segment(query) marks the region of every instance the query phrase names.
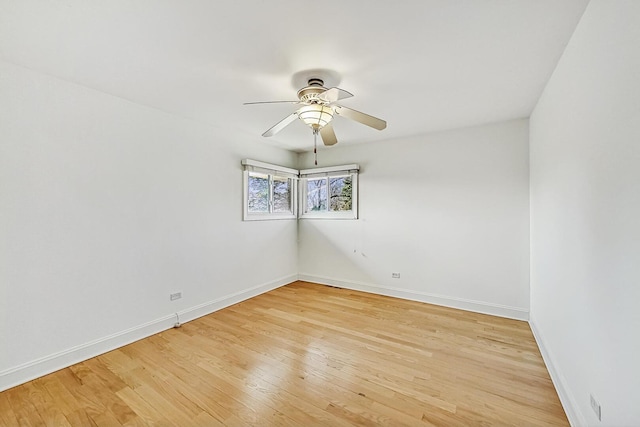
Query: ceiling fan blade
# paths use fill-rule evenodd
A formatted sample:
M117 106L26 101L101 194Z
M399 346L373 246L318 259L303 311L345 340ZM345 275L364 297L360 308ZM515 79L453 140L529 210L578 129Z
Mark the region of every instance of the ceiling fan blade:
M264 104L285 103L290 103L297 104L301 102L299 101L260 101L258 102L247 102L243 103L243 105L247 105Z
M335 112L339 115L353 120L371 127L378 130L382 130L386 128L387 124L384 120L375 117L343 106L336 105L334 108Z
M318 97L322 100L329 103L335 102L341 99L349 98L354 96L349 92L336 87L333 87L319 94Z
M292 113L292 114L286 117L268 130L261 135L264 137L269 137L275 135L298 118L298 116L296 113Z
M335 145L338 141L332 126L330 122L320 129L320 134L323 141L324 145L329 146Z

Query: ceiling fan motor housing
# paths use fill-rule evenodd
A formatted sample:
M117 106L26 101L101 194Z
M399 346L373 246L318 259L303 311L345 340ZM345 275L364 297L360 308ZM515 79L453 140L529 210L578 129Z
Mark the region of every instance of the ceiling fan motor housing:
M316 78L312 78L308 80L308 86L305 87L299 90L297 94L298 97L302 102L310 104L327 104L327 102L323 100L318 97L319 94L324 92L328 89L323 86L324 83L323 80Z

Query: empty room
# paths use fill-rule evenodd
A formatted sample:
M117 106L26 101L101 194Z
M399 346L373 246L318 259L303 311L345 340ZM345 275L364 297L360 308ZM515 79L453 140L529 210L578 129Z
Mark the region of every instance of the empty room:
M314 2L296 1L0 0L0 426L640 426L640 226L640 0L427 0L390 3L359 0Z

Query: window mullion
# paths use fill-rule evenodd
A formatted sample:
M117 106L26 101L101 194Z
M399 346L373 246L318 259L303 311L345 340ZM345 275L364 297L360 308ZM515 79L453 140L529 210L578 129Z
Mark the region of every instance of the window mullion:
M269 179L269 186L268 184L269 190L269 198L268 202L269 208L269 213L273 213L273 208L274 210L273 203L273 192L274 194L273 187L274 184L273 175L270 174L268 175Z
M326 182L325 186L326 192L326 211L329 212L330 212L330 193L329 180L329 176L328 176L325 178Z

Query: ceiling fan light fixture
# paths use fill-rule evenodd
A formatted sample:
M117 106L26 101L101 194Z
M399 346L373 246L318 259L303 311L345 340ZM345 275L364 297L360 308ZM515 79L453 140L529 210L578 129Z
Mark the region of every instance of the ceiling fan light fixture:
M314 129L321 129L333 119L334 112L331 107L319 104L311 104L300 108L297 112L298 117L307 125Z

